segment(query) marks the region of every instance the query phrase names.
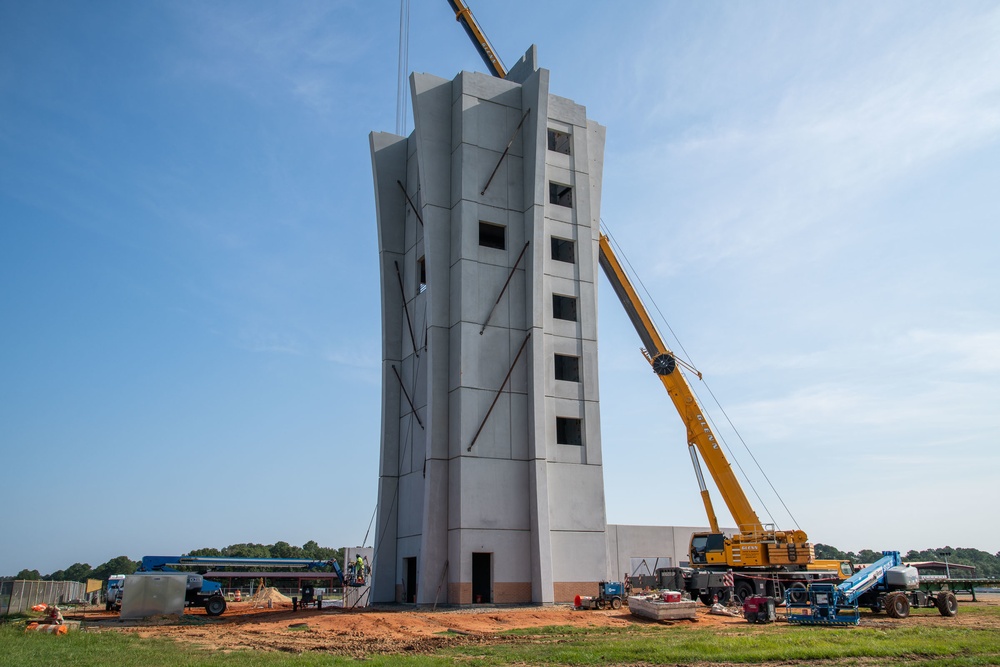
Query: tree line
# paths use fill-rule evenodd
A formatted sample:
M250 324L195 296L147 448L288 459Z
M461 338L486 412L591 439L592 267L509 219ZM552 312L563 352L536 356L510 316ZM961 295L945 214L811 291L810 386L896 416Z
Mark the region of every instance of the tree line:
M252 543L235 544L222 548L201 548L179 555L190 556L255 558L304 558L314 560L343 560L343 550L319 546L316 541L310 540L300 547L281 541L268 545ZM96 567L92 567L86 563L75 563L63 570L59 570L46 575L40 574L38 570L23 569L14 576L0 577L0 580L84 581L88 579L106 580L112 574L134 574L139 566L141 561L134 561L125 556L118 556Z
M976 566L976 578L1000 578L1000 552L993 554L978 549L942 547L937 549L911 550L900 556L904 562L936 561L943 562L947 559L947 563ZM815 544L816 558L826 559L849 560L854 564L866 563L870 564L882 557L882 552L865 549L858 552L842 551L829 545ZM960 573L958 576L967 576Z
M315 560L343 560L343 550L319 546L316 541L310 540L300 547L281 541L268 545L252 543L240 543L221 548L200 548L181 555L192 556L258 558L305 558ZM111 574L133 574L141 563L124 556L118 556L94 568L86 563L75 563L63 570L58 570L47 575L41 575L38 570L23 569L14 576L0 577L0 580L23 580L84 581L88 579L106 580ZM977 578L1000 578L1000 552L993 554L977 549L944 547L935 549L911 550L901 556L904 561L944 561L943 553L949 553L947 559L949 563L975 566ZM883 556L881 552L865 549L856 552L839 550L835 547L823 544L815 544L816 558L827 559L849 560L853 563L871 563Z

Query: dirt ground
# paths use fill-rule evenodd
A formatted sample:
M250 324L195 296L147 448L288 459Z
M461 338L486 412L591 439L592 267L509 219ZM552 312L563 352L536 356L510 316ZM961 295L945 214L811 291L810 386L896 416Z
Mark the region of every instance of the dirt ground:
M498 634L506 630L555 626L628 628L633 626L688 628L749 628L743 619L708 614L708 607L699 607L697 621L655 622L632 616L626 607L619 610L576 610L568 606L480 607L455 609L423 610L400 606L379 607L365 610L317 609L293 611L290 604L275 605L273 609L255 608L248 602L230 603L226 613L216 618L207 617L201 609L192 609L180 617L165 617L136 622L118 620L118 615L100 610L77 613L70 617L83 621L84 630L129 632L144 637L165 637L219 650L249 649L294 652L317 651L360 658L368 655L432 651L449 646L514 643L529 640ZM1000 595L982 595L978 603L960 599L959 615L953 618L943 618L933 609L915 611L908 620L894 620L883 614L862 613L861 626L875 627L918 623L926 626L951 625L1000 629L1000 620L990 615L961 613L974 606L1000 606ZM777 623L774 628L788 628L787 624Z

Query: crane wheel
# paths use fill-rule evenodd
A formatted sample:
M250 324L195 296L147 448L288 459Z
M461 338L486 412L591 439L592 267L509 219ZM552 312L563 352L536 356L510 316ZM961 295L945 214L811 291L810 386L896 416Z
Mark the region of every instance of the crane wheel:
M893 618L903 619L908 617L910 610L910 603L905 594L897 592L887 596L885 600L885 606L887 615Z
M794 582L787 590L789 599L794 603L803 603L807 601L808 597L808 593L806 585L801 582Z
M713 595L710 593L700 593L697 598L705 605L710 607L713 603Z
M621 598L617 597L613 597L611 601L611 605L612 609L616 609L616 610L621 608L622 604Z
M734 589L734 595L738 603L742 604L744 600L754 595L753 585L745 581L736 582ZM720 600L721 602L721 595Z
M954 617L957 613L958 606L956 596L951 591L942 591L938 593L936 600L936 604L941 615L947 617Z

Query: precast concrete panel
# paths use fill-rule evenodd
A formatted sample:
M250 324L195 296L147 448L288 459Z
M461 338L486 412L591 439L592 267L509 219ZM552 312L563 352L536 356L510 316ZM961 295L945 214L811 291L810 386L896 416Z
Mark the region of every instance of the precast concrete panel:
M521 86L503 79L488 76L478 73L472 73L463 71L456 77L452 101L457 100L460 96L465 95L481 100L488 100L502 105L516 108L522 106L522 99Z
M548 472L551 513L551 529L555 531L589 531L603 532L606 523L603 490L603 475L601 466L581 465L571 465L550 463Z
M549 95L548 112L548 118L575 126L582 127L586 127L587 124L586 111L585 107L577 104L569 99L554 95Z
M511 395L468 388L451 391L452 408L461 410L461 426L453 431L455 442L452 450L453 456L490 458L495 459L512 459L511 430Z
M480 324L473 322L464 322L451 328L452 342L452 362L461 365L456 371L452 371L450 389L462 386L493 391L499 391L506 376L510 370L515 357L516 349L511 353L512 343L516 333L507 328L493 326L483 329Z
M528 462L486 458L463 457L452 461L452 468L459 468L462 485L460 493L461 515L459 522L451 522L450 528L513 530L530 530L529 511Z
M554 602L571 602L575 594L597 595L597 582L603 579L607 570L606 555L605 532L574 532L552 530L551 535L551 559L554 582ZM599 573L595 580L594 571Z
M398 506L397 530L399 537L403 537L421 535L423 524L425 488L425 479L422 470L405 474L398 479L398 497L390 500L390 506L394 501Z

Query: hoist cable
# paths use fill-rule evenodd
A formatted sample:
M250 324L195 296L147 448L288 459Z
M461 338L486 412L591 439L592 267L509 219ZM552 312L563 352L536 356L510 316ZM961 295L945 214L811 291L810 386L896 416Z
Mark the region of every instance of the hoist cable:
M677 343L678 347L689 360L691 358L679 338L674 331L625 254L621 251L621 247L614 238L602 217L601 223L611 241L615 246L618 253L644 293L663 324ZM762 467L743 437L724 409L705 379L701 378L710 395L760 472L797 528L801 529L796 519ZM719 438L723 443L746 482L772 522L776 523L772 514L766 505L750 479L746 474L725 438L721 434L717 428L715 428ZM702 403L692 385L691 390L695 395L696 400ZM711 415L706 414L707 418L712 421Z

